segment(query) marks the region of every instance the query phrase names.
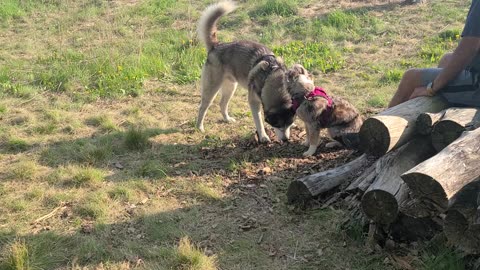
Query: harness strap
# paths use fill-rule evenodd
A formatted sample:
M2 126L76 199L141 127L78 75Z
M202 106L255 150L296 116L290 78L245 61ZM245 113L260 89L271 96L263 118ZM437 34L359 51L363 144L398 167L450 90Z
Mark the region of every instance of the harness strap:
M279 66L275 56L276 55L270 54L266 55L263 55L261 56L253 63L252 68L256 66L256 65L262 61L267 61L270 65L272 70L278 68Z
M313 100L317 98L317 97L321 97L327 100L327 107L323 113L321 114L320 123L321 125L325 127L329 124L329 120L333 111L334 105L333 99L329 96L328 96L326 92L323 88L319 87L315 87L315 89L304 96L302 100L298 100L294 98L292 100L292 110L295 112L304 100Z

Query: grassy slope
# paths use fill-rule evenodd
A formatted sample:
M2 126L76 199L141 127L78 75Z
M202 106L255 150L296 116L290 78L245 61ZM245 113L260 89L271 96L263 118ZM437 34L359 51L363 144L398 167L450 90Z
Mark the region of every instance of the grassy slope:
M206 52L195 40L195 23L207 1L137 0L29 1L6 0L0 8L0 138L0 269L75 269L80 267L116 269L142 268L153 269L211 269L215 264L224 269L377 269L384 267L385 254L367 255L362 246L362 236L357 232L345 232L340 229L343 211L315 209L296 211L285 205L285 191L289 181L305 171L314 171L345 161L348 151L322 153L311 159L298 158L304 148L295 143L287 149L279 145L257 147L250 145L253 126L243 90L239 90L231 104L232 115L239 121L232 125L221 124L217 105L212 107L207 117L207 135L195 132L193 124L199 99L198 78ZM427 5L403 6L395 1L286 1L244 1L236 12L221 21L220 39L228 41L237 38L257 40L271 47L289 63L301 62L317 74L317 82L334 93L345 96L364 112L369 113L384 107L405 69L412 66L433 66L440 54L454 47L468 5L460 1L433 1ZM455 256L448 253L444 261L426 256L424 267L461 267ZM31 222L60 206L54 216L35 225ZM274 168L259 177L258 168Z

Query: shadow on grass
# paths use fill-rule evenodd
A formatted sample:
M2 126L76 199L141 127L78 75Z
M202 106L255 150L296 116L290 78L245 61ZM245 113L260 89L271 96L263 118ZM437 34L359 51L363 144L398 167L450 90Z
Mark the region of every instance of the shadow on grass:
M318 210L315 215L304 220L289 215L283 203L268 197L269 188L252 189L244 187L238 189L236 195L218 200L208 200L200 198L200 204L152 214L146 212L160 203L168 204L172 198L158 197L134 208L126 206L123 210L124 221L110 224L85 219L69 233L63 234L55 232L55 225L72 227L76 220L75 216L68 214L68 208L35 226L31 229L50 227L49 229L20 235L12 231L0 231L0 265L0 269L23 269L21 265L28 265L34 269L60 269L79 267L89 267L93 269L100 264L110 269L119 269L119 264L126 264L131 267L142 266L146 269L197 269L208 270L213 268L194 267L197 259L179 254L177 247L179 240L186 236L201 250L203 259L207 259L206 254L216 254L216 259L223 269L307 269L304 267L334 267L334 261L306 261L293 257L316 252L319 243L325 243L325 234L336 230L332 221L336 219L336 212L329 210ZM323 222L323 218L331 222ZM338 248L343 249L338 243Z
M68 166L87 166L111 171L115 173L109 176L108 180L119 181L140 178L160 179L170 176L174 177L179 176L187 177L209 175L225 175L238 174L240 170L250 165L255 164L261 167L270 166L275 160L288 158L294 160L300 168L302 161L308 161L305 165L310 167L313 163L321 165L325 162L332 162L332 159L325 160L305 159L301 155L306 148L297 141L281 144L277 142L266 145L259 145L253 138L243 138L239 137L229 140L223 140L214 136L207 136L198 144L166 144L156 141L156 136L167 134L174 134L181 131L174 129L163 130L158 129L145 129L141 130L131 130L66 141L55 142L41 150L39 161L41 165L56 168ZM320 148L318 152L325 153L334 153L339 150L328 150ZM271 168L278 172L284 168L277 168ZM342 159L345 155L340 154L338 158ZM299 133L298 127L294 132ZM334 156L333 162L338 161Z

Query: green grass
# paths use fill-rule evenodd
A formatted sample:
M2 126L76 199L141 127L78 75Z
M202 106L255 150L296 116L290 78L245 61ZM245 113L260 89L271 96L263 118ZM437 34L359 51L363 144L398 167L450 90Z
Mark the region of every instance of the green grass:
M114 122L109 116L105 115L99 115L101 116L96 116L89 119L87 119L87 123L94 126L99 127L101 131L106 132L112 132L117 130L118 128L116 124Z
M109 206L109 199L106 193L100 191L94 192L89 194L84 198L80 201L78 203L75 207L75 212L81 217L86 218L90 218L96 220L100 220L105 218L108 212Z
M434 250L429 250L423 254L422 259L423 265L422 269L427 270L462 270L467 269L464 261L461 254L450 249L442 246L443 247L439 247L432 249Z
M141 164L137 170L136 174L141 177L149 178L154 179L160 179L164 178L168 176L166 170L166 169L160 162L160 161L151 160L147 160L147 161Z
M356 225L346 228L341 226L348 213L341 209L292 209L285 205L288 184L306 171L330 168L346 158L346 153L339 150L317 159L301 159L302 147L296 136L287 146L274 143L258 147L254 141L254 129L246 91L238 88L229 108L237 123L222 123L217 98L207 114L205 134L196 131L194 125L200 99L200 74L208 52L196 38L196 24L202 10L214 1L167 0L119 1L4 0L0 5L0 98L0 180L0 228L0 269L233 269L394 269L392 265L382 263L387 255L382 252L371 254L364 249L365 229ZM301 63L313 73L316 84L327 89L329 93L347 98L365 115L386 107L404 72L409 68L434 66L442 53L453 50L458 41L468 3L445 1L412 6L392 2L364 1L260 0L256 1L238 1L239 8L218 22L219 41L250 40L264 43L288 64ZM421 251L415 266L419 269L463 269L463 260L453 251ZM52 217L35 224L31 221L55 210ZM274 170L267 175L258 172L266 165ZM294 136L303 130L302 123L298 123Z
M145 130L138 128L130 128L126 133L124 139L124 145L125 145L127 149L140 151L144 150L151 145L149 141L149 136L150 136Z
M27 150L31 147L29 143L26 141L22 139L13 137L9 137L11 138L8 138L5 146L6 149L11 152L22 152Z
M421 47L420 56L426 61L433 63L437 63L444 54L451 51L451 50L455 45L458 41L460 37L460 30L455 29L453 30L447 30L440 33L435 37L430 39Z
M132 200L132 199L134 195L131 189L121 186L116 186L109 191L108 192L109 197L113 200L128 201Z
M67 181L67 184L71 184L76 187L94 187L99 185L104 181L105 177L105 173L100 170L93 168L79 168L77 169L73 169L71 173L72 174L73 174L71 179Z
M202 251L195 247L187 237L183 237L179 242L176 253L177 269L202 270L211 270L218 269L215 258L209 257L205 255Z
M340 52L336 50L333 46L321 43L309 42L308 43L297 41L295 41L280 47L274 47L273 50L276 54L280 55L284 58L287 65L291 65L298 62L297 58L302 60L298 61L308 70L314 71L331 72L337 71L342 68L344 64L344 60Z
M287 16L297 15L297 0L266 0L251 12L250 16L268 16L270 15Z
M18 180L25 181L31 181L36 179L39 170L38 168L38 164L34 161L28 160L24 159L26 160L21 160L16 163L12 166L11 173L11 178Z
M388 69L383 76L380 81L383 84L393 84L398 85L403 75L403 70L397 69Z

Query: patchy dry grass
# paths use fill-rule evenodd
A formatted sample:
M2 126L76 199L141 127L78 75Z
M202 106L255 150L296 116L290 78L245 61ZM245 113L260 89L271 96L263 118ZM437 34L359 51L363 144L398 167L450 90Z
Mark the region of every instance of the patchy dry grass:
M200 97L198 81L206 52L195 36L195 26L201 12L210 1L165 0L71 1L27 1L5 0L0 7L0 243L0 269L333 269L392 269L396 266L386 262L384 253L368 254L363 247L364 235L362 228L340 229L345 213L340 209L293 209L285 204L288 183L301 175L338 165L349 159L350 151L321 149L314 158L302 159L301 128L294 129L292 142L287 146L276 143L259 146L253 140L254 129L245 91L239 88L231 104L231 113L238 121L233 124L222 123L217 101L207 114L205 135L195 131L194 123ZM313 72L317 83L332 93L344 96L366 114L385 107L405 69L416 66L434 66L440 55L455 47L468 4L460 1L446 1L410 6L394 1L331 1L261 0L242 2L235 12L220 21L219 40L248 39L264 42L285 59L286 63L302 63ZM462 269L463 263L454 252L447 251L425 251L414 264L418 269ZM50 218L33 222L52 212Z

